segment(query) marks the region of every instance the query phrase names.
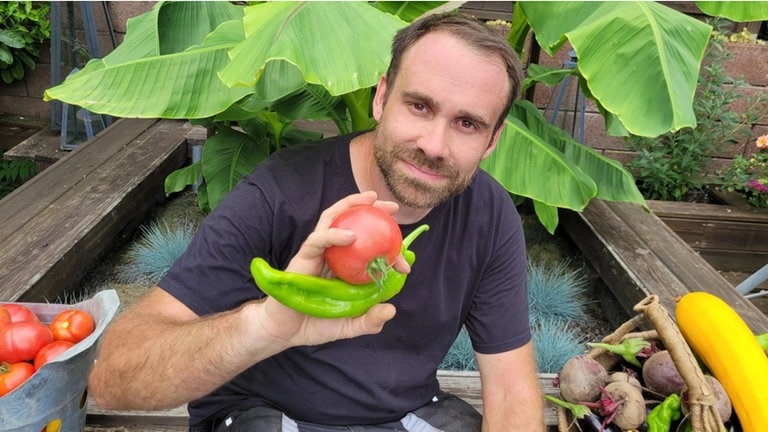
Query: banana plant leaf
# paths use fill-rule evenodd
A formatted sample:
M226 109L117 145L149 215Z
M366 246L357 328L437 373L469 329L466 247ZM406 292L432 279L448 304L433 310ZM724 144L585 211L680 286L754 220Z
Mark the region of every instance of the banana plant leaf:
M671 130L695 126L696 121L692 106L699 68L711 30L710 26L656 2L523 2L519 4L536 36L538 43L552 55L568 40L577 53L579 73L586 81L589 91L607 111L614 114L629 132L642 136L656 136Z
M191 45L200 34L193 33L193 41L186 41L166 35L174 26L175 21L169 17L164 21L158 11L170 5L179 13L189 9L199 7L199 3L160 4L150 12L129 20L128 31L130 35L118 48L103 59L93 59L80 71L68 77L62 84L46 90L44 100L56 99L70 104L84 107L93 112L109 114L121 117L195 119L209 117L223 111L236 101L253 92L253 88L229 88L215 74L229 63L228 52L244 39L242 23L238 18L222 22L197 45ZM188 48L180 52L165 54L160 52L160 45ZM220 4L232 12L225 2L205 2L208 8ZM237 13L215 15L222 19L237 15ZM207 19L202 25L207 28L216 23Z
M736 22L757 21L763 21L768 20L768 2L762 1L697 1L696 4L702 11L711 16L720 16Z
M446 12L454 9L467 2L462 1L458 2L454 2L438 1L377 1L373 3L376 8L384 12L397 16L405 21L410 22L423 15L429 11L436 12L446 5L448 8Z
M240 179L253 170L256 165L268 155L269 147L262 142L255 141L250 135L229 128L220 128L214 136L207 139L203 151L203 163L202 167L203 175L207 180L207 193L208 199L214 207L235 185Z
M219 74L223 82L232 87L240 86L251 87L258 81L265 65L271 60L280 59L292 63L301 71L305 81L325 87L331 95L337 96L375 85L388 68L391 41L396 31L408 24L394 16L382 12L364 2L267 2L246 8L244 20L246 39L230 52L232 60Z
M549 124L534 105L527 101L516 101L506 119L505 128L493 153L481 163L481 167L490 173L511 193L533 199L538 217L543 224L551 233L557 225L557 208L565 208L580 211L594 198L618 201L634 202L647 206L636 185L634 179L619 162L604 156L591 148L577 142L561 130Z

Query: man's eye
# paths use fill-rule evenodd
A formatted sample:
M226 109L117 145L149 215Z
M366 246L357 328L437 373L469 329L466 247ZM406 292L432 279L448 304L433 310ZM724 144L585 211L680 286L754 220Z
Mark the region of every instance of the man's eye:
M460 123L463 128L470 129L475 129L476 127L474 123L468 120L461 120L461 122Z
M424 104L418 103L413 103L412 106L416 111L422 111L426 110L426 108Z

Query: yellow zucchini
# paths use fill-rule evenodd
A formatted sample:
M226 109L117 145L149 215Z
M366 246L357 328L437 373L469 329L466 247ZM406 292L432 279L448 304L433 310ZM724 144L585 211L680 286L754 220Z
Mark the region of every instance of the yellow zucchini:
M737 313L724 301L717 296L704 292L692 292L685 295L678 301L675 312L678 326L683 336L696 354L700 357L712 373L723 385L745 432L765 432L768 428L768 358L750 329Z

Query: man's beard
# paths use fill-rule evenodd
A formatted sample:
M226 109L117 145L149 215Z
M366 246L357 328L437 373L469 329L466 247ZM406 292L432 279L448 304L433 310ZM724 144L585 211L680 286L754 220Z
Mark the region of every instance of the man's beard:
M438 159L430 159L419 149L402 146L387 148L380 136L378 130L374 132L374 156L378 167L392 195L401 203L407 206L417 208L433 208L450 197L457 195L465 190L471 182L474 174L463 175L455 168ZM416 178L410 177L396 169L395 164L399 160L403 160L427 171L441 175L449 182L444 185L432 184Z

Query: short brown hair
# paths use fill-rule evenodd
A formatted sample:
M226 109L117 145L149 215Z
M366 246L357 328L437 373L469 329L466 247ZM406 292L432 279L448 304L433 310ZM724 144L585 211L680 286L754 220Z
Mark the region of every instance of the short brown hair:
M398 31L393 40L391 61L386 76L387 89L392 89L400 67L401 59L405 51L428 33L441 30L445 31L467 43L482 52L496 56L502 60L505 66L510 86L510 92L504 109L495 127L496 130L501 126L513 102L518 96L523 75L520 59L512 49L507 41L498 33L473 17L454 13L442 13L429 15L418 19L406 27Z

